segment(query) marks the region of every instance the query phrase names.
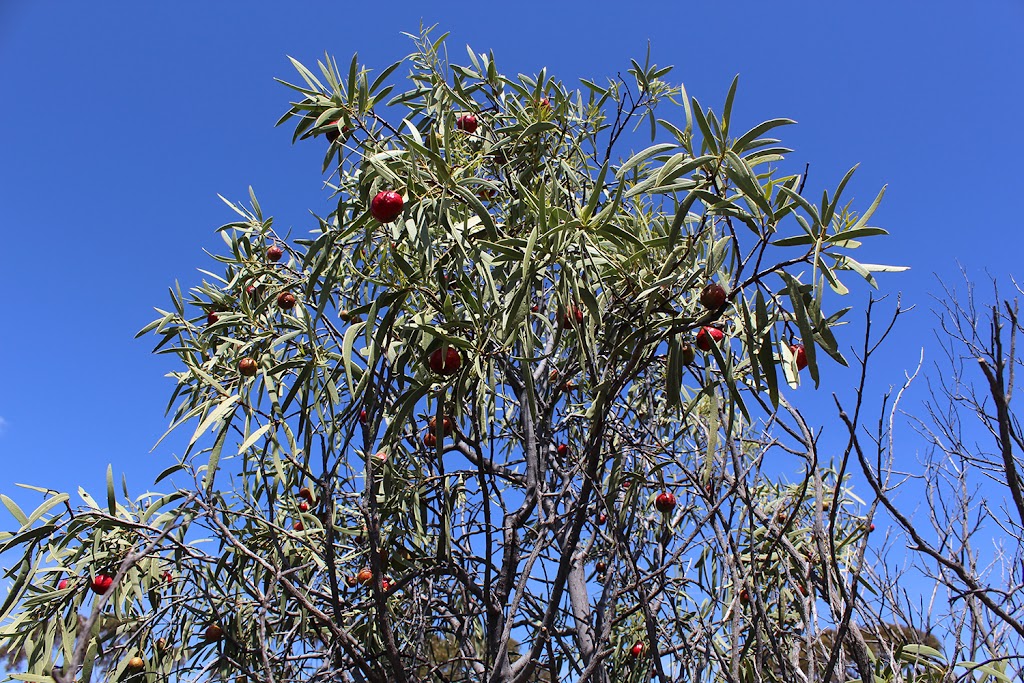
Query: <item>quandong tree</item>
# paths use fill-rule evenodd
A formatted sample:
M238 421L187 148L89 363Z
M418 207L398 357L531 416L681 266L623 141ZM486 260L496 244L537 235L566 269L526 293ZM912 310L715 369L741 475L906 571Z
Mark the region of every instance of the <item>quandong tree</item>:
M330 204L303 238L283 239L254 196L221 231L226 245L202 284L182 294L144 330L176 364L172 429L191 429L188 448L157 480L158 493L117 492L110 469L106 505L40 488L41 505L28 514L4 498L20 527L4 535L2 549L14 558L0 637L20 662L19 680L117 680L454 681L827 680L848 668L864 679L906 665L878 648L904 626L886 624L865 598L864 550L870 526L841 469L818 455L814 433L785 398L805 377L817 384L826 365L845 362L833 330L849 309L833 307L847 277L897 269L860 263L850 256L861 240L885 233L867 223L882 197L857 210L842 195L853 171L817 202L804 196L804 174L785 172L789 151L772 135L793 121L776 117L748 128L733 123L734 80L720 109L706 108L669 78L671 68L633 61L627 75L571 89L542 71L533 77L502 75L492 55L469 51L466 66L448 62L441 38L422 32L411 55L378 73L353 60L345 73L328 57L315 73L294 61L300 81L281 124L294 125L294 141L325 146ZM638 128L649 132L650 146L634 153Z

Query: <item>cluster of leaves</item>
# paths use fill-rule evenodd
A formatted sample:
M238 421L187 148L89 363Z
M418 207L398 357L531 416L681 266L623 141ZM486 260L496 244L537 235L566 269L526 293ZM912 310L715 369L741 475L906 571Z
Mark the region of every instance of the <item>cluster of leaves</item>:
M228 250L215 258L222 266L143 331L160 335L157 351L177 357L172 428L195 424L186 452L158 481L185 478L170 494L116 503L111 483L109 508L52 514L53 495L3 543L24 553L3 617L2 637L30 656L23 680L39 680L55 662L73 665L79 643L122 656L108 675L119 678L131 653L147 653L147 680L215 672L267 680L616 680L736 679L742 670L792 680L791 642L813 637L819 618L837 624L858 600L842 587L862 579L854 558L866 535L842 476L817 460L812 438L777 439L758 423L785 405L784 383L799 385L798 348L815 383L825 356L844 363L833 330L848 309L827 312L825 290L846 293L840 274L892 270L851 259L859 240L885 231L866 225L882 194L860 216L840 200L850 174L816 206L802 195L802 177L777 170L788 150L766 134L792 121L774 118L737 134L732 115L735 81L719 115L664 80L671 69L635 62L625 79L571 90L547 75L508 77L498 71L492 55L469 52L469 66L451 65L429 31L414 37L417 51L374 77L353 58L347 77L327 58L320 79L299 63L298 97L282 120L295 122L295 138L324 142L335 202L307 239L283 240L255 199L221 230ZM85 592L53 589L58 575L113 574L113 591L92 601L91 633L77 622ZM801 483L783 486L761 471L772 450L788 453ZM371 209L372 199L385 190L401 193L404 207L395 221L381 222ZM619 150L645 120L654 144L626 158ZM460 352L458 372L437 373L427 359L451 346ZM652 508L653 497L670 490L679 502L667 516ZM700 293L711 282L727 292L722 305L702 303ZM410 88L398 93L390 79L404 62ZM696 344L701 329L723 331L722 342Z

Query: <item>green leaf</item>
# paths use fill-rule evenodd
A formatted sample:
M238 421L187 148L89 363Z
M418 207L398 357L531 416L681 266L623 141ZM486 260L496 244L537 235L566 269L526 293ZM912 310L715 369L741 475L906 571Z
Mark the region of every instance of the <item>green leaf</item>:
M594 184L586 205L581 212L580 217L581 221L586 223L593 214L600 200L604 187L604 180L609 168L609 164L607 161L602 167Z
M629 171L650 157L667 152L677 147L676 143L659 143L645 149L635 154L626 161L618 170L615 175L617 179L621 180Z
M112 464L108 464L106 475L108 512L111 516L115 516L117 506L112 468Z
M732 149L740 154L747 149L747 145L758 138L771 129L781 126L795 124L796 121L786 118L776 118L758 124L738 138L732 145Z
M274 426L273 422L269 422L250 434L238 448L238 456L242 455Z
M202 434L213 426L217 422L226 416L234 407L240 398L240 394L234 394L223 400L215 409L211 411L195 430L189 442L190 447L197 441Z
M208 461L206 476L206 491L208 496L214 492L214 482L215 476L219 463L220 456L230 427L230 422L226 420L217 436Z
M860 216L859 220L852 226L851 230L856 230L865 227L868 221L878 207L885 193L887 186L883 186L874 200L864 214Z
M70 496L66 493L61 493L48 498L42 503L31 513L23 526L29 526L40 519L44 514L52 508L69 500Z
M698 125L701 131L703 137L703 141L705 145L711 153L717 155L719 152L718 146L705 115L700 106L698 101L694 98L692 102L693 111Z
M0 499L8 510L17 520L19 524L23 527L28 524L28 518L21 509L14 501L4 494L0 494Z

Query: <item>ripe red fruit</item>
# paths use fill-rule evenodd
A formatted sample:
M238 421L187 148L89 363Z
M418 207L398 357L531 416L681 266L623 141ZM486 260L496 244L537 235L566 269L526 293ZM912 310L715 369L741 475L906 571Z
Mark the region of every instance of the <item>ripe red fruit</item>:
M329 123L326 131L325 132L325 136L331 143L335 143L340 137L340 132L337 125L340 122L337 120Z
M373 577L372 572L369 568L362 568L358 573L356 578L359 583L365 585L371 582Z
M365 409L360 411L359 418L360 424L366 425L368 421L368 417L367 413Z
M356 587L358 584L358 579L354 576L350 575L346 577L346 582L349 587Z
M428 433L424 435L423 440L424 445L428 448L435 448L437 443L436 435L432 432L428 432Z
M722 307L726 301L726 293L723 287L716 283L710 283L703 288L700 297L700 303L705 307L711 310L716 310Z
M556 449L557 454L562 457L566 456L568 452L568 446L564 443L559 443Z
M577 305L573 305L561 311L560 318L560 322L562 326L567 328L572 326L573 319L578 326L583 323L584 315L582 309Z
M663 513L667 513L672 511L676 505L676 498L674 494L670 492L662 492L655 498L655 506L658 511Z
M717 328L706 326L700 329L696 336L695 344L698 349L706 352L711 350L711 345L720 341L724 338L724 332Z
M256 375L258 371L258 365L254 359L246 357L241 359L238 363L238 373L245 377L252 377Z
M630 649L630 653L633 658L638 658L642 656L644 652L645 648L644 643L640 641L636 641Z
M607 564L603 561L598 561L595 567L598 573L604 573L607 568Z
M605 513L601 513L598 519L598 524L601 525L605 524L607 520L607 516Z
M303 531L304 529L304 524L300 521L295 521L293 524L293 529L296 531Z
M381 191L371 200L370 211L371 215L377 220L382 223L389 223L393 221L401 214L404 202L402 196L396 192L392 191Z
M749 603L750 598L749 593L746 589L742 589L739 596L741 603L745 605Z
M211 642L220 640L223 635L223 629L217 624L210 624L206 629L204 633L204 641Z
M279 246L273 245L267 249L266 253L266 257L269 261L274 262L278 262L284 256L284 252Z
M173 575L169 570L165 570L160 577L167 583L173 583Z
M219 318L216 312L210 311L207 316L207 325L211 325L217 322Z
M63 590L67 588L69 584L68 580L66 579L61 579L58 584L57 586L58 590Z
M313 495L310 489L305 487L301 487L298 493L299 497L304 499L311 504L314 500Z
M296 305L296 299L295 295L287 291L284 291L279 294L277 298L277 304L281 309L290 310Z
M309 509L309 505L308 502L304 501L303 501L298 505L300 512L306 513Z
M467 114L458 117L456 123L457 128L470 134L475 133L478 127L478 121L476 116L472 114Z
M874 523L871 523L868 530L870 532L868 533L875 531L875 527L876 528Z
M450 418L446 416L442 416L442 431L444 436L447 436L451 434L453 428L453 424ZM436 434L436 416L431 416L428 421L428 429L431 434Z
M790 349L795 358L796 366L799 372L807 366L807 361L805 347L801 344L792 344Z
M92 591L100 595L106 594L113 584L113 579L111 576L104 574L97 574L90 582L90 587Z
M549 110L551 106L550 103L549 98L545 97L540 100L539 105L542 109Z
M428 364L431 371L437 374L448 376L456 374L459 370L461 366L462 360L459 350L454 347L449 346L436 349L431 353L428 359Z

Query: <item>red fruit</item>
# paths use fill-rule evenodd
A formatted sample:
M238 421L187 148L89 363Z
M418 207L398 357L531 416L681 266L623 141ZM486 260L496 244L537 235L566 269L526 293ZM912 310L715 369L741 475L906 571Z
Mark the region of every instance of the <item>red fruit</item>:
M68 580L66 579L61 579L58 584L57 586L58 590L63 590L67 588L69 584Z
M695 344L698 349L706 352L711 350L711 346L713 342L717 343L724 338L724 332L717 328L705 326L700 329L696 336Z
M871 523L868 530L869 532L869 533L874 531L875 529L875 525L872 523Z
M309 505L305 500L298 505L300 512L306 513L309 509Z
M169 570L165 570L160 577L167 583L173 583L173 575Z
M273 245L267 249L266 253L266 257L269 261L274 262L278 262L284 256L284 252L279 246Z
M716 310L722 307L726 301L726 292L722 286L716 283L710 283L704 287L700 295L700 303L705 307L711 310Z
M437 374L448 376L456 374L459 370L461 366L462 360L459 350L454 347L449 346L436 349L431 353L428 359L428 364L431 371Z
M90 587L92 591L100 595L106 594L113 584L113 579L111 576L104 574L97 574L90 582Z
M598 561L595 566L596 570L600 573L604 573L607 568L607 564L603 561Z
M550 109L550 103L549 99L546 97L540 100L539 105L541 108L546 109Z
M358 573L356 578L359 583L365 585L371 582L373 577L371 570L368 568L362 568Z
M573 319L577 325L582 324L584 317L582 309L578 305L573 305L563 310L560 316L560 322L562 326L567 328L572 326Z
M396 192L392 191L381 191L371 200L370 211L371 215L377 220L382 223L389 223L393 221L401 214L404 202L402 196Z
M423 441L424 445L428 448L435 448L437 443L437 439L435 433L429 432L423 436Z
M300 521L295 521L293 524L293 529L296 531L302 531L304 530L304 526L302 522Z
M476 116L472 114L467 114L458 117L456 123L457 128L470 134L475 133L478 127L478 121Z
M695 352L692 346L684 343L681 347L681 359L684 365L690 365L694 363L695 359Z
M667 513L672 511L676 505L676 498L674 494L670 492L662 492L655 498L655 506L658 511L663 513Z
M453 424L450 418L446 416L442 416L442 431L444 436L447 436L451 434L453 428ZM428 421L428 429L431 434L436 434L436 416L431 416Z
M636 641L630 649L630 653L633 658L638 658L642 656L644 652L645 648L644 643L640 641Z
M207 325L211 325L217 322L219 318L216 312L210 311L207 316Z
M567 444L562 443L557 446L556 450L558 455L562 457L566 456L568 452L568 448Z
M533 304L532 306L531 304L530 311L534 313L535 313L539 311L539 307L537 304Z
M806 351L804 345L800 344L795 344L790 346L790 349L794 356L798 371L804 369L807 365Z
M750 598L749 593L746 589L742 589L739 596L741 603L745 605L749 603Z
M281 309L290 310L296 305L296 299L295 295L287 291L284 291L279 294L277 298L277 304Z
M359 418L359 422L364 425L366 425L368 421L368 416L365 409L360 411Z
M598 519L598 523L599 525L603 525L605 524L607 520L607 516L605 513L601 513Z
M298 496L304 499L311 504L314 500L312 492L309 488L304 487L299 489Z
M220 640L223 634L223 629L217 624L210 624L204 632L204 641L211 642Z
M245 377L252 377L256 375L258 371L258 365L254 359L246 357L241 359L238 363L238 373Z
M346 576L346 582L349 587L356 587L358 584L358 579L354 576Z
M340 122L336 120L337 121L330 122L326 131L325 132L325 137L332 143L336 142L340 136L340 132L337 125Z

